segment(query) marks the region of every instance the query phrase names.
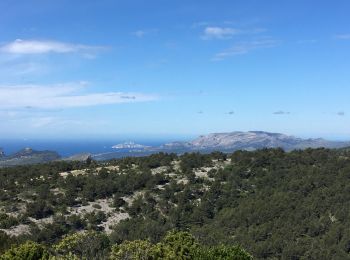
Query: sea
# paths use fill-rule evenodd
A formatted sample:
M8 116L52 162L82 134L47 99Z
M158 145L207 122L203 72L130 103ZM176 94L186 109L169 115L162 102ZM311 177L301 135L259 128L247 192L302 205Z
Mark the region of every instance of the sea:
M174 139L155 139L117 140L90 140L92 139L84 140L49 140L27 139L17 140L19 139L9 140L0 140L0 148L2 148L5 154L8 155L15 153L24 148L31 148L34 150L42 151L45 150L55 151L59 153L62 157L68 157L76 154L83 153L100 154L114 152L116 151L111 146L121 143L132 141L139 144L150 146L158 146L165 143L174 141Z

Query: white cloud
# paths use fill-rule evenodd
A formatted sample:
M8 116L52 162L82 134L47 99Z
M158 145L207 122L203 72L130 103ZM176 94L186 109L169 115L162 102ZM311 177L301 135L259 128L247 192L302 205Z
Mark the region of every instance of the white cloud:
M275 115L287 115L292 114L288 111L278 110L280 111L276 111L272 113Z
M45 112L41 112L37 111L36 112L22 111L11 112L12 115L6 115L0 109L0 120L7 123L2 125L0 132L10 134L17 133L24 134L37 133L38 129L43 129L50 130L50 133L59 133L68 129L71 131L83 131L83 129L87 129L91 130L99 126L104 125L108 122L103 119L99 118L95 118L92 121L85 117L74 117L55 113L53 114Z
M336 39L343 40L350 40L350 34L339 34L335 36Z
M246 54L257 49L270 48L277 46L278 42L272 39L263 39L259 40L256 40L248 42L243 42L235 44L235 45L228 49L218 53L214 56L213 60L216 61L222 60L229 57L234 56Z
M307 39L305 40L299 40L295 42L298 44L311 44L316 43L319 41L315 39Z
M228 27L206 27L203 34L202 39L228 39L233 37L233 36L238 34L242 32L241 31L237 29Z
M57 53L65 53L80 52L84 52L95 51L103 47L90 46L78 44L73 44L55 41L50 41L28 40L24 40L18 39L14 41L1 46L0 48L0 52L4 53L24 55L25 54L34 54Z
M194 29L201 27L207 26L211 24L210 23L206 21L202 21L200 22L196 22L192 24L191 28Z
M28 85L6 86L0 86L0 109L21 109L25 108L29 109L33 108L48 109L82 107L102 105L112 104L127 103L142 102L155 100L158 98L153 95L147 95L140 93L107 92L99 93L84 93L83 90L85 89L86 83L71 83L69 84L45 85Z
M132 34L137 37L142 38L144 36L146 36L144 35L148 33L147 32L142 30L139 30L132 33Z
M206 28L205 26L203 33L201 37L203 40L218 39L230 39L234 37L235 36L243 34L257 34L262 33L266 31L266 29L262 28L243 29L239 29L231 27L230 27L208 26Z
M155 29L149 29L147 30L138 30L131 33L133 35L139 38L142 38L147 35L153 33L155 33L159 30Z

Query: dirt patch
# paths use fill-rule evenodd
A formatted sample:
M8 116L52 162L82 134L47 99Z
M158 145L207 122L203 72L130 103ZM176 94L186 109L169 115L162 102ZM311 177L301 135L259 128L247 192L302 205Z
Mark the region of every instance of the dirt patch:
M17 236L25 234L30 234L30 226L28 225L21 224L16 226L15 226L8 229L0 229L2 231L6 233L7 235L12 236Z
M107 214L113 212L114 208L109 205L112 203L112 200L102 199L91 202L89 202L89 204L84 206L68 207L67 210L70 213L67 215L77 214L81 214L90 213L94 211L98 210L102 211ZM96 207L92 206L96 204L100 206L100 208L94 208Z
M169 168L169 167L166 166L162 166L157 168L151 170L151 171L153 175L158 174L164 174L168 172Z

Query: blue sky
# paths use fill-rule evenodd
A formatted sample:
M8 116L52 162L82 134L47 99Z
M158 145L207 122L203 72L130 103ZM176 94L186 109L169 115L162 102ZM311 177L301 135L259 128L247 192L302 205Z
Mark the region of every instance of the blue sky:
M261 130L291 134L305 137L350 138L350 17L348 13L350 2L346 0L333 1L299 0L279 1L275 0L207 1L151 1L77 1L25 1L1 0L0 5L0 134L2 138L115 138L124 136L161 137L188 137L214 132Z

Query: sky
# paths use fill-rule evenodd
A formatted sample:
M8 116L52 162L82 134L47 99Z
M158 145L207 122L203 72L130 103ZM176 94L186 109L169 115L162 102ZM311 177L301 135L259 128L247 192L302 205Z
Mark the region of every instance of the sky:
M73 1L19 0L0 0L0 135L1 139L12 138L108 138L141 136L146 138L169 137L192 137L206 133L257 130L283 133L305 137L324 137L332 139L350 139L350 2L346 0L285 0L226 0L196 0L150 0L146 1L126 0L77 0Z

